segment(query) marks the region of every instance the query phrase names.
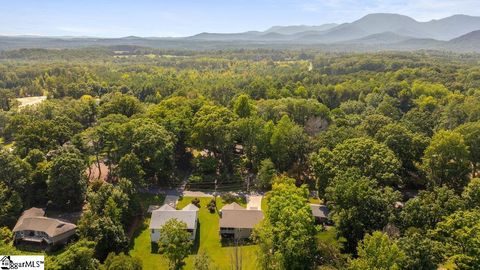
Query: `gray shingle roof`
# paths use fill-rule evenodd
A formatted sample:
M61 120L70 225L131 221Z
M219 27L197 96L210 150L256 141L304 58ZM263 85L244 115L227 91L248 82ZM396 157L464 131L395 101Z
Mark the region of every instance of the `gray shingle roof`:
M37 231L44 232L50 237L54 237L75 229L76 229L76 225L58 220L52 218L44 217L44 210L39 208L32 208L23 212L22 216L18 220L12 232L23 231Z
M314 204L310 204L310 207L312 211L313 216L320 218L328 218L329 212L328 207L324 205Z
M187 229L192 229L192 230L196 228L198 208L197 210L176 210L170 207L163 207L159 209L152 212L150 224L150 229L160 229L169 220L174 218L187 224Z

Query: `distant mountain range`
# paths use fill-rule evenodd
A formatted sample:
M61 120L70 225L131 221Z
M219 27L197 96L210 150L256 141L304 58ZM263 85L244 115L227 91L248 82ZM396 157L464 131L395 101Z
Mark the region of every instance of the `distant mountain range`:
M438 20L419 22L407 16L396 14L377 13L367 15L360 19L350 23L336 24L327 24L316 26L299 25L295 26L275 26L263 31L251 31L240 33L201 33L193 36L181 38L145 38L132 36L121 38L58 37L34 37L30 36L0 37L0 50L5 50L23 48L70 48L90 46L105 46L128 45L171 49L175 48L190 49L256 48L318 48L335 51L366 51L389 50L443 50L465 52L480 52L480 17L461 15L456 15Z

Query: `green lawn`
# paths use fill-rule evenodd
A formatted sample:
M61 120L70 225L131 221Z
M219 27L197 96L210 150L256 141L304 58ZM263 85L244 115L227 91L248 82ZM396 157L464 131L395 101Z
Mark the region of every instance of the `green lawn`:
M198 251L206 251L213 261L214 268L223 269L231 269L231 263L234 247L222 247L220 242L219 229L219 218L218 213L211 214L206 207L211 198L200 198L199 225L200 231L197 246L199 245ZM168 262L162 255L151 253L150 240L150 236L148 228L149 220L146 220L137 237L135 237L133 247L129 254L139 257L143 262L144 270L159 269L168 269ZM256 269L256 255L257 249L255 245L250 245L240 247L242 257L243 269ZM194 253L186 259L186 265L185 269L193 269L193 263ZM186 197L177 204L179 209L190 203L193 198ZM217 208L220 209L223 205L219 197L217 200Z

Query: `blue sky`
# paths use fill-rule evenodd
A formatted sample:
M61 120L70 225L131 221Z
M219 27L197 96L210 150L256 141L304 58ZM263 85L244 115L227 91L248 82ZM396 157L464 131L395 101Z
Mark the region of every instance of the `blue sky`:
M133 35L140 36L185 36L203 32L238 32L250 30L264 30L274 25L317 25L333 22L351 22L369 13L382 12L398 13L410 16L420 21L436 19L456 14L480 15L480 0L328 0L156 0L136 0L132 1L118 0L0 0L0 35L96 36L101 37L117 37Z

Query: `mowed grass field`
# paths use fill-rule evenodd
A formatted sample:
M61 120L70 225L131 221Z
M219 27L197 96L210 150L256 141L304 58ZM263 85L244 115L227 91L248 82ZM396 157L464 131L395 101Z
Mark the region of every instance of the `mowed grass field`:
M210 213L206 207L212 198L199 198L201 206L199 212L199 229L196 246L199 248L195 252L205 251L210 257L212 261L212 269L232 269L232 263L234 251L234 247L222 247L220 240L219 229L219 217L218 212ZM168 261L162 254L156 254L151 252L150 234L148 227L150 219L146 219L143 225L139 230L133 242L133 246L130 252L131 255L139 257L142 261L145 270L164 269L168 269ZM257 246L253 245L240 246L240 252L242 260L242 269L257 269L256 254L258 251ZM192 254L185 259L186 264L185 269L193 269L193 262L195 254ZM186 197L178 203L177 208L181 209L185 206L190 203L193 197ZM220 210L223 206L221 198L217 198L217 209Z

